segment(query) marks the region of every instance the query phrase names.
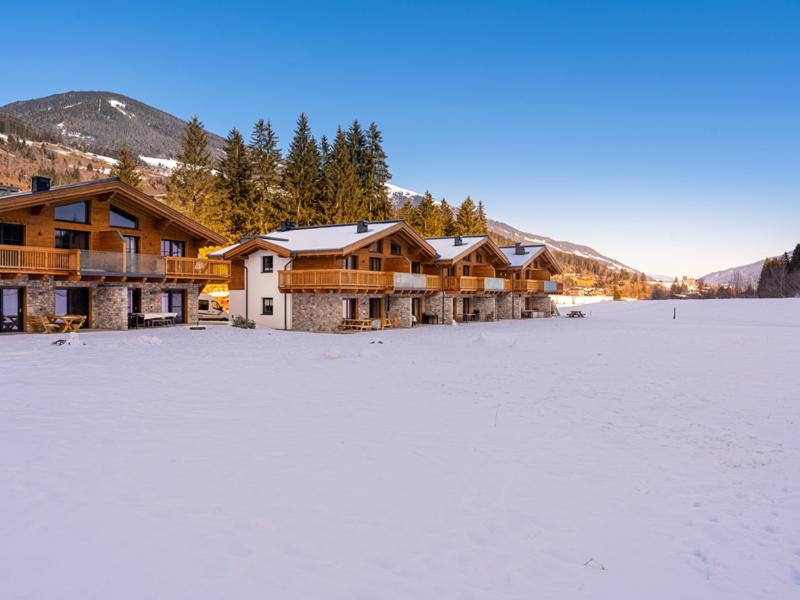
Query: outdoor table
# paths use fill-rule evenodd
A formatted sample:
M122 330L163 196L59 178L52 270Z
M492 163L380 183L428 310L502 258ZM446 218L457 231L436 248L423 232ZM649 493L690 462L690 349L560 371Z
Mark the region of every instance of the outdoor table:
M61 333L77 332L82 326L86 319L85 315L58 315L56 321L61 321L60 332Z

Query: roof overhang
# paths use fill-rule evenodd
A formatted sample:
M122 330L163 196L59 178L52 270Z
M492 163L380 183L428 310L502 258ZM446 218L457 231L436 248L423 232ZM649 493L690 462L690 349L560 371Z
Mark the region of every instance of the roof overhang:
M292 254L288 249L266 239L258 237L254 237L238 245L227 252L223 256L224 259L229 260L244 256L248 256L254 252L259 251L264 251L273 252L279 256L284 257L288 257Z
M554 274L563 274L563 269L553 253L546 244L541 246L535 246L543 248L541 252L534 254L532 252L529 259L521 265L517 266L510 266L509 269L513 271L522 270L529 268L530 263L537 258L543 256L550 262ZM510 248L512 247L508 246L506 247Z
M467 255L480 249L488 250L491 255L496 259L505 267L506 267L510 264L507 258L498 245L488 235L482 241L475 244L466 246L462 252L449 259L441 259L437 261L440 264L452 264L462 259Z
M421 249L423 253L427 255L432 259L436 257L437 253L435 249L411 227L403 221L399 221L391 226L368 235L342 248L314 249L309 249L294 251L290 254L294 256L313 256L326 255L345 256L373 243L394 234L401 234Z

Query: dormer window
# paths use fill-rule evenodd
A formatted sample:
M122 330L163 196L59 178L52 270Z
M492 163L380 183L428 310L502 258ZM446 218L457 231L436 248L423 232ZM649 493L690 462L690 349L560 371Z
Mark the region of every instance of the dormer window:
M83 201L74 203L56 206L54 210L54 216L56 220L77 223L88 223L89 221L88 217L89 213L87 201Z
M110 213L109 220L110 226L114 227L134 229L138 229L138 219L137 219L128 213L112 206L110 209Z

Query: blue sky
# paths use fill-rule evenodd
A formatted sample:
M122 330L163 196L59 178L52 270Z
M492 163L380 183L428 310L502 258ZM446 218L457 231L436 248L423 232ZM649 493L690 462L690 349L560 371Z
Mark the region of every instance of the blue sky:
M297 114L305 110L318 137L354 120L377 121L384 133L395 184L459 202L468 194L485 201L490 215L527 231L586 244L651 274L699 274L780 253L800 241L800 1L706 2L607 2L574 0L565 2L493 3L362 2L94 3L35 2L35 16L28 5L4 6L4 18L23 24L4 30L4 46L14 52L4 60L0 104L70 90L109 90L130 96L184 118L199 114L209 129L223 135L233 126L247 131L259 116L272 120L287 147Z

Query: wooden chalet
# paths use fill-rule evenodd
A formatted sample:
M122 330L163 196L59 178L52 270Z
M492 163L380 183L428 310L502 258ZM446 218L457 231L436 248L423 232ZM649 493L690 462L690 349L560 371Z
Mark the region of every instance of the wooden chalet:
M509 278L514 296L522 299L518 302L513 302L513 313L523 317L531 316L535 314L551 312L551 304L547 294L557 294L563 292L563 285L551 279L553 275L562 275L563 270L554 255L547 246L540 244L524 244L518 243L514 246L506 246L501 248L509 263L508 268L501 272L502 276Z
M33 177L31 191L0 196L0 319L3 331L21 331L41 317L58 317L65 314L85 316L84 327L127 329L130 313L172 313L178 321L189 322L196 316L198 291L207 283L227 283L230 277L230 263L225 260L209 260L198 258L200 247L225 243L223 237L152 197L114 178L52 187L48 178Z

